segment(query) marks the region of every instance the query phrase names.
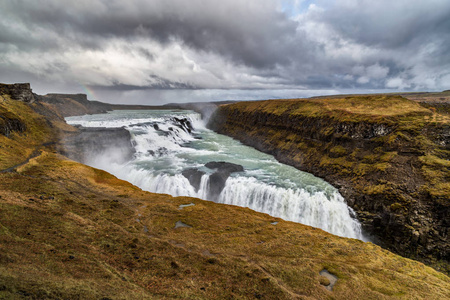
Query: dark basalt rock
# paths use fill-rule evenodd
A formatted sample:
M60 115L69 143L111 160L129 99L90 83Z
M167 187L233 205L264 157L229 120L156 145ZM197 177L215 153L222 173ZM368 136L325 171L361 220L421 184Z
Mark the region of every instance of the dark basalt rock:
M194 168L190 168L182 171L182 175L188 179L190 183L195 189L197 191L199 190L201 179L205 172L199 170Z
M31 90L30 84L26 83L22 84L17 83L15 84L0 84L0 95L9 96L13 100L21 101L30 103L34 102L34 95ZM12 132L23 132L26 130L26 126L24 122L16 115L10 111L6 111L0 110L0 134L9 137ZM1 97L0 101L2 101Z
M173 119L175 122L176 126L180 128L181 129L186 132L191 133L193 129L193 127L190 121L186 118L180 118L174 117Z
M26 128L25 124L20 120L16 118L8 118L10 117L0 115L0 134L5 135L3 136L9 137L11 133L15 131L18 132L23 132L27 129Z
M216 169L215 173L210 176L209 182L210 186L209 187L208 198L214 201L216 200L224 188L226 181L231 174L235 172L241 172L245 169L240 165L235 164L226 162L210 162L204 165L211 169Z
M227 162L209 162L204 166L210 169L217 169L219 173L220 172L229 172L230 174L234 172L240 172L244 171L244 170L243 166Z
M25 102L32 103L35 101L35 96L33 93L29 83L16 83L12 84L0 84L0 94L3 94L10 95L11 99Z
M215 171L209 178L209 183L208 200L216 201L218 197L224 188L226 182L228 178L232 173L245 171L244 170L243 166L231 163L225 162L209 162L204 166ZM182 175L187 178L192 186L198 191L199 189L202 176L206 173L195 168L190 168L182 171Z

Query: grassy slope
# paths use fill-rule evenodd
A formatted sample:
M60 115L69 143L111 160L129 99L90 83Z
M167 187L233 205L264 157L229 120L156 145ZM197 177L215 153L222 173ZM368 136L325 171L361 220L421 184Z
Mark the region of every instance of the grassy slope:
M350 239L340 238L314 228L280 220L273 226L274 218L244 208L222 205L197 199L154 194L143 191L106 173L69 160L55 153L52 148L41 147L41 154L13 172L0 173L0 298L13 299L29 298L112 299L176 298L185 299L225 299L230 298L297 299L387 299L391 298L412 299L417 298L442 299L450 297L450 278L420 263L397 256L372 244ZM23 104L6 101L1 107L13 110L28 123L27 132L7 138L0 135L0 145L10 145L9 150L1 150L0 157L14 158L17 152L23 160L22 147L29 152L44 142L55 138L56 134ZM318 274L324 267L339 277L333 291L326 290L321 284L327 280ZM189 224L191 228L174 228L177 220ZM195 206L179 209L179 205L195 202Z

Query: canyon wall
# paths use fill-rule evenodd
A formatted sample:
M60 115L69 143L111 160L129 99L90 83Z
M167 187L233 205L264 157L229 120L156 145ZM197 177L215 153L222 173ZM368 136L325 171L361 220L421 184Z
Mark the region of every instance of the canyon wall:
M448 269L449 249L449 205L450 188L449 184L450 150L448 115L440 115L400 96L365 96L340 99L279 100L268 101L246 102L220 106L209 122L209 127L217 132L228 135L260 150L273 155L280 161L323 178L338 188L349 204L356 212L366 231L373 235L374 241L400 254L434 264L439 268Z

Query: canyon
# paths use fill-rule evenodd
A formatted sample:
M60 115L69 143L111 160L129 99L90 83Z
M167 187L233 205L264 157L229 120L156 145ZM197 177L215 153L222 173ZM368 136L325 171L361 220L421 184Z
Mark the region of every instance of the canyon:
M280 113L280 102L264 111L262 102L221 105L210 125L216 129L240 139L302 169L307 168L337 186L368 229L380 227L382 240L384 230L394 230L394 220L400 234L392 233L401 242L385 238L386 246L400 252L410 231L411 246L417 245L418 257L444 272L439 272L419 262L397 255L374 244L335 236L316 228L286 221L247 209L188 197L177 197L146 192L101 170L84 165L65 156L64 147L68 143L77 154L76 145L88 142L98 134L115 136L110 131L88 131L66 124L60 107L33 94L29 85L20 87L21 93L10 92L10 86L0 89L0 120L8 120L0 124L0 298L25 299L136 299L181 298L209 299L215 298L268 299L374 299L449 298L450 278L444 274L445 243L438 238L446 239L448 196L447 133L446 116L398 98L393 99L405 110L410 110L404 119L393 116L370 117L336 110L337 104L327 116L313 107L306 111L309 117L301 116L292 119L292 106L286 104L289 114ZM128 137L123 131L117 135L125 141ZM382 107L384 102L374 101L374 107ZM358 100L346 99L346 103L358 104ZM81 113L90 113L90 109L80 108ZM22 93L35 98L15 96ZM370 141L376 148L367 148Z

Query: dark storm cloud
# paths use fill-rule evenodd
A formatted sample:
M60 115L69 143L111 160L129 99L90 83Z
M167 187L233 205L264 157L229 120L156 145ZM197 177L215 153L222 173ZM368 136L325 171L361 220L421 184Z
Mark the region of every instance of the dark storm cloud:
M297 90L390 89L449 89L450 82L450 2L446 0L421 1L417 0L380 1L356 0L335 1L329 0L304 1L286 0L189 0L85 0L71 1L51 0L33 1L0 1L0 80L33 81L35 85L53 87L55 81L66 87L75 82L102 90L110 88L118 93L138 90L140 97L149 89L182 89L200 95L197 89L212 89L223 94L225 89L248 90L255 98L257 89L275 89L279 95L291 95L278 92L284 89L292 91ZM208 97L210 93L203 93L200 97Z
M98 47L106 39L114 37L129 39L137 36L141 36L167 43L173 39L180 39L186 45L198 50L219 53L239 63L258 68L271 67L275 64L287 64L291 57L290 53L301 44L293 39L296 29L296 23L286 18L286 15L268 6L272 1L251 1L241 6L238 0L221 2L213 1L138 1L81 1L77 4L64 5L59 1L11 1L4 11L17 14L30 30L36 25L46 29L86 43L86 46Z
M419 1L400 0L396 1L371 1L363 0L361 1L346 1L342 2L338 1L328 10L319 16L321 21L329 24L339 32L342 36L362 44L387 48L399 48L417 45L433 41L436 37L439 40L448 40L450 33L450 2L441 0Z

